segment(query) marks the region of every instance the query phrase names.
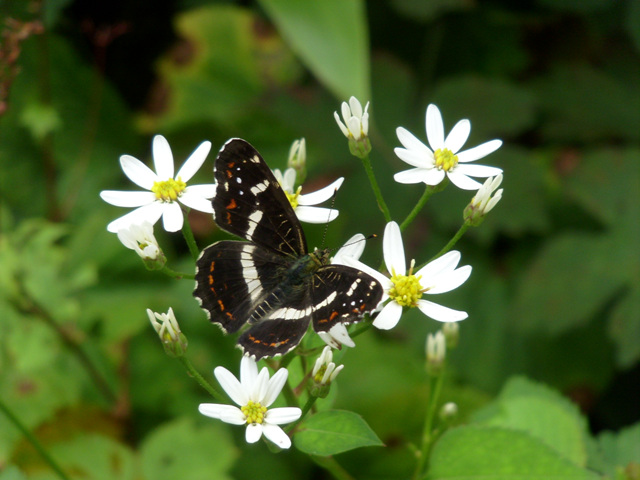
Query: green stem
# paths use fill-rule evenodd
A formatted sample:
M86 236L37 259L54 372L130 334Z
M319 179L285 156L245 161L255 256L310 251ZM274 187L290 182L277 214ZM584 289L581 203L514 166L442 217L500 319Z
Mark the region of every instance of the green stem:
M0 409L14 426L21 431L28 441L57 475L60 478L64 480L69 480L69 478L44 448L40 442L13 413L5 403L0 398Z
M354 480L354 478L337 462L333 456L324 456L310 455L311 459L317 464L329 472L335 479L340 480Z
M415 480L419 479L425 468L430 450L436 437L433 434L433 424L435 417L438 403L442 388L444 377L444 370L434 377L430 376L430 392L429 401L427 407L427 412L422 437L422 443L418 460L414 474L412 478Z
M160 271L168 276L169 276L176 279L194 279L196 275L192 274L189 274L180 272L176 272L168 267L164 266L160 270Z
M428 261L431 261L438 258L446 253L451 250L451 249L464 234L471 225L465 222L456 233L454 236L440 252L433 257Z
M182 229L182 232L191 254L194 260L197 260L200 254L200 252L197 245L192 231L188 219L188 209L184 214L185 217Z
M184 365L190 376L194 378L200 385L203 388L217 400L222 402L226 402L227 398L204 379L192 364L188 358L184 356L180 356L179 359L183 365Z
M314 396L310 396L309 398L303 407L301 415L299 419L294 423L288 426L285 430L287 432L293 431L304 419L306 415L311 409L315 403L318 397Z
M415 218L422 209L431 196L440 189L436 186L437 187L427 185L423 194L419 201L401 224L399 229L403 232L406 228Z
M385 202L378 184L374 174L371 162L368 155L361 158L364 167L375 196L379 208L383 214L386 222L391 222L391 216L388 208Z

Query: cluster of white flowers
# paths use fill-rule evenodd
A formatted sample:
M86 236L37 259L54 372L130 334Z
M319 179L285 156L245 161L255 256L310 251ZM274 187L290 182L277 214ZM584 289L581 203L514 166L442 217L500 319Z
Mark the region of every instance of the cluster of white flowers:
M126 247L134 250L148 263L164 266L164 256L153 234L153 226L162 216L164 229L169 232L179 231L184 225L183 207L213 214L212 201L216 191L216 184L187 185L204 162L212 145L207 140L199 145L175 175L172 151L166 139L158 134L153 140L154 172L133 156L123 155L119 160L126 177L148 192L103 191L100 195L107 203L122 207L136 207L133 211L111 222L107 227L110 232L115 232ZM400 227L393 220L384 227L383 254L388 276L359 261L365 246L364 235L357 234L335 253L331 262L354 267L374 277L383 286L383 296L375 312L373 326L385 330L396 327L405 309L418 308L424 315L441 322L457 322L467 318L469 314L426 300L423 296L448 292L462 285L470 277L472 266L459 266L461 252L451 251L420 267L412 259L407 266ZM503 143L496 139L461 152L472 128L468 119L460 120L446 137L441 113L433 103L426 110L426 132L428 146L402 126L395 131L402 147L395 148L396 155L413 168L395 174L393 179L402 184L423 183L433 188L447 178L460 189L477 191L464 213L465 222L475 226L501 199L502 189L496 191L502 180L502 169L470 163L496 151ZM270 378L266 367L259 372L254 357L243 356L239 380L224 367L216 367L214 373L221 386L238 406L204 403L198 408L202 414L236 425L246 425L246 440L251 444L263 436L281 448L289 448L292 442L280 425L298 420L303 412L297 407L269 408L277 398L288 377L287 368L281 368ZM301 194L301 186L296 187L297 173L305 170L306 143L301 139L293 143L289 156L289 167L283 172L276 169L274 173L299 219L311 223L323 223L336 219L338 210L313 206L329 200L341 186L345 178L340 178L324 188L312 193ZM361 158L366 157L371 148L368 136L369 123L368 102L363 109L357 98L351 97L334 116L341 130L348 140L351 152ZM319 333L327 346L317 360L311 375L319 391L325 392L343 367L333 364L331 349L355 345L344 324L338 323L330 331ZM149 319L167 347L178 342L176 354L181 356L187 344L170 308L168 314L158 314L148 310ZM438 365L444 361L446 332L428 336L426 347L428 364ZM484 185L470 177L487 178Z

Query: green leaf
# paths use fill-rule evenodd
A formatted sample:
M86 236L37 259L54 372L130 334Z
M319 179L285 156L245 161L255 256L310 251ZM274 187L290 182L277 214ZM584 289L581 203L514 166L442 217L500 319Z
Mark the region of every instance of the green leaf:
M197 426L191 419L181 418L164 425L156 430L146 438L141 448L141 461L144 477L149 480L173 480L179 478L185 480L196 480L207 478L224 480L231 477L226 474L238 456L238 452L234 446L228 428L221 424L210 422Z
M616 352L616 358L619 365L625 367L631 367L640 357L640 342L638 342L640 335L640 289L636 284L631 291L617 304L613 311L609 320L608 331L610 338L615 341L618 348Z
M27 478L25 474L21 472L18 468L12 465L6 465L0 473L0 480L26 480Z
M337 410L321 412L306 419L300 427L300 431L294 436L294 445L300 450L308 454L324 456L332 455L366 446L383 446L382 442L360 416L352 412Z
M521 430L542 441L578 466L586 467L587 459L587 447L586 443L588 438L586 423L575 405L558 393L542 385L517 376L506 385L499 398L487 411L494 413L483 421L490 425Z
M512 480L516 477L520 480L547 480L552 478L596 480L600 477L577 466L543 443L523 432L495 427L468 426L453 429L444 434L434 446L430 460L430 468L426 479L444 479Z
M635 424L616 433L612 432L603 432L598 437L598 444L602 452L605 463L605 473L611 478L616 478L617 470L623 469L632 463L640 465L640 423Z
M260 3L270 16L292 48L315 75L338 99L346 100L352 95L357 97L363 104L370 99L370 73L369 42L364 1L358 0L327 0L312 2L302 2L295 0L260 0Z

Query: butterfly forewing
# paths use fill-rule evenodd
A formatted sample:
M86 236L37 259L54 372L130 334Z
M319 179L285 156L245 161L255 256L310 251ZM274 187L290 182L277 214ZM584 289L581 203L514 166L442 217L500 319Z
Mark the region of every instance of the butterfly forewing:
M282 188L258 152L246 141L239 139L232 139L223 146L215 162L216 195L213 201L214 216L217 224L226 231L272 250L296 256L306 254L306 241L298 220Z

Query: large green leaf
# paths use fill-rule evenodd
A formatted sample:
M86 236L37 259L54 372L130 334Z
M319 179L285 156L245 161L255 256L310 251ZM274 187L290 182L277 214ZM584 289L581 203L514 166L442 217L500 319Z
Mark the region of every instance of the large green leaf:
M427 479L434 480L448 479L487 480L545 480L556 478L579 480L594 480L600 478L595 474L579 467L548 446L524 432L496 427L467 426L450 430L437 442L432 451Z
M617 478L619 471L633 464L637 465L635 470L640 469L640 423L635 424L616 433L612 432L603 432L598 437L598 444L601 450L605 465L605 473L609 474L609 478ZM624 478L634 478L631 476Z
M309 2L302 2L295 0L260 0L260 3L270 16L292 48L307 66L318 78L337 98L345 100L353 95L363 102L370 100L370 71L369 44L365 6L363 0L328 0Z
M324 456L336 454L366 446L382 446L382 442L360 416L352 412L346 411L333 410L318 413L306 419L300 427L300 431L294 437L294 445L300 450L309 454Z

